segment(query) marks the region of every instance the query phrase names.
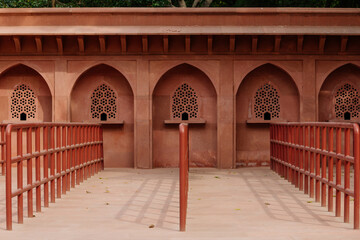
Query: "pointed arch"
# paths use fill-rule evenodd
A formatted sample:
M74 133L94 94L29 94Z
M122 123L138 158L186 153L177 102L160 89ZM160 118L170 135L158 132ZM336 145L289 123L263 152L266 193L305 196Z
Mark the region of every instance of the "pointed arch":
M155 90L162 78L164 78L165 75L177 70L177 69L181 68L186 67L190 68L204 75L210 82L216 93L217 94L218 94L218 90L215 85L214 82L214 80L210 77L210 73L197 64L193 63L190 63L185 62L181 63L175 63L169 68L163 70L159 75L160 75L156 83L150 91L150 92L152 96Z
M154 167L174 167L178 166L177 150L177 142L173 140L178 133L177 125L165 125L166 120L174 120L175 123L186 121L190 122L196 118L204 120L205 124L194 126L194 130L190 136L190 142L192 150L189 157L191 166L212 167L217 167L217 94L213 83L205 73L199 69L189 64L180 64L166 71L161 77L154 88L152 95L152 161Z
M351 63L347 63L338 67L334 70L330 72L321 85L318 95L318 117L319 121L340 120L360 120L359 110L360 111L359 95L360 91L360 66Z
M95 63L91 65L86 67L86 68L84 71L80 72L75 76L75 80L73 85L71 88L70 92L70 96L72 95L74 87L75 87L79 79L83 76L97 68L103 67L111 69L117 72L122 75L123 78L126 79L127 82L130 87L132 93L134 96L134 88L131 83L128 79L123 73L123 72L118 69L117 67L112 64L108 63Z
M41 76L42 79L46 85L52 96L54 95L54 91L53 87L51 83L47 77L42 71L42 69L35 64L30 63L32 62L27 63L21 62L17 62L13 63L9 63L11 64L5 66L1 69L0 70L0 77L13 69L19 68L23 67L29 69L38 75Z
M70 100L70 122L77 122L106 122L103 133L104 135L104 149L105 167L134 167L134 96L133 91L128 81L123 74L113 67L106 64L97 64L79 75L71 91Z
M286 66L283 66L277 63L259 63L245 74L244 75L243 79L235 86L236 92L235 92L237 95L237 91L238 93L240 87L249 74L250 74L257 71L261 71L261 69L268 68L272 68L276 71L280 71L287 75L289 80L291 79L291 84L293 84L296 88L298 94L300 94L300 86L294 80L294 78L286 68Z
M52 100L53 98L49 86L43 77L34 69L26 65L18 63L13 65L1 73L0 78L0 89L2 90L0 96L4 99L8 99L8 103L0 110L1 119L4 121L18 121L22 120L37 121L44 121L48 122L52 121Z

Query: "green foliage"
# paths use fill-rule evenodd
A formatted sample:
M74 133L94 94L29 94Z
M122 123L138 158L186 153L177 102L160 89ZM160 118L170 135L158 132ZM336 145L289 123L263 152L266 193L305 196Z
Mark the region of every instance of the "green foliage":
M312 7L349 8L351 7L356 8L360 8L360 0L213 0L210 6L213 7ZM55 0L55 7L170 7L170 0ZM52 7L52 0L0 0L0 8L35 8ZM187 7L191 7L194 0L185 0ZM171 0L171 4L176 7L179 7L178 0ZM201 0L197 6L202 6L203 0Z

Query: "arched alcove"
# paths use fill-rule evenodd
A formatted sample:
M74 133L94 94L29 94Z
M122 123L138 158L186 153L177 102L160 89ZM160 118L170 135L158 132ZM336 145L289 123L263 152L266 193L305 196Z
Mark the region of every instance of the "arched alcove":
M265 165L269 163L270 149L270 142L269 123L276 121L299 121L299 92L293 80L285 71L278 67L271 64L265 64L253 70L245 77L240 85L236 95L236 158L237 166L248 166Z
M71 92L71 122L94 122L103 124L104 144L104 149L105 167L134 167L134 100L133 92L126 78L117 70L105 64L101 64L93 67L82 74L77 80Z
M178 124L165 124L164 120L183 121L189 121L190 123L190 166L207 167L216 167L217 163L216 157L217 149L217 97L215 89L207 75L197 68L187 64L181 64L167 71L160 79L154 89L152 102L153 136L153 167L178 167L178 157L179 145ZM191 124L192 120L205 120L206 124ZM179 100L179 104L175 103Z
M360 121L360 68L352 64L347 64L338 68L328 75L320 89L318 101L318 117L319 121Z
M19 64L8 69L0 75L0 100L3 104L0 110L0 121L11 122L24 122L28 121L39 122L52 122L52 98L50 90L46 82L38 72L31 68L22 64Z

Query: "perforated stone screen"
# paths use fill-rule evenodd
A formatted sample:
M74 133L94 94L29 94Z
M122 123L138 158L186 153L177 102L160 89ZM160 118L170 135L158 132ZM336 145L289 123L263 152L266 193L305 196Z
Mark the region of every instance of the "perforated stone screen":
M91 98L91 118L96 119L104 121L110 119L115 119L116 117L117 110L116 101L116 95L114 91L108 86L105 84L103 84L99 86L93 91Z
M36 97L33 90L28 86L24 84L20 84L22 85L17 86L13 92L11 98L11 115L12 119L26 120L29 119L35 119L36 109Z
M185 83L178 87L172 97L172 115L173 119L179 119L183 120L194 119L198 117L198 112L199 108L198 103L198 97L195 91L192 87Z
M280 106L279 99L280 97L278 93L277 89L270 84L267 83L259 88L256 92L254 98L254 110L255 118L260 119L269 120L272 118L279 118L280 116Z
M357 118L359 117L360 105L359 94L357 89L350 84L345 84L342 86L336 91L335 96L335 110L336 118L344 119L346 120L350 120L350 118Z

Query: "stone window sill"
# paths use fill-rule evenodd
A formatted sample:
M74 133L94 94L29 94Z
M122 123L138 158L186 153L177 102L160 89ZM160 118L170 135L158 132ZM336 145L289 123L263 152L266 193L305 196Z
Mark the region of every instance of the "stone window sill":
M164 123L164 124L168 125L173 124L178 124L182 123L193 124L205 124L207 120L199 118L201 119L184 120L178 119L165 120Z
M246 120L246 123L249 124L264 124L279 123L288 122L287 120L281 119L267 120L257 119L259 120L255 119L249 119L251 120Z

